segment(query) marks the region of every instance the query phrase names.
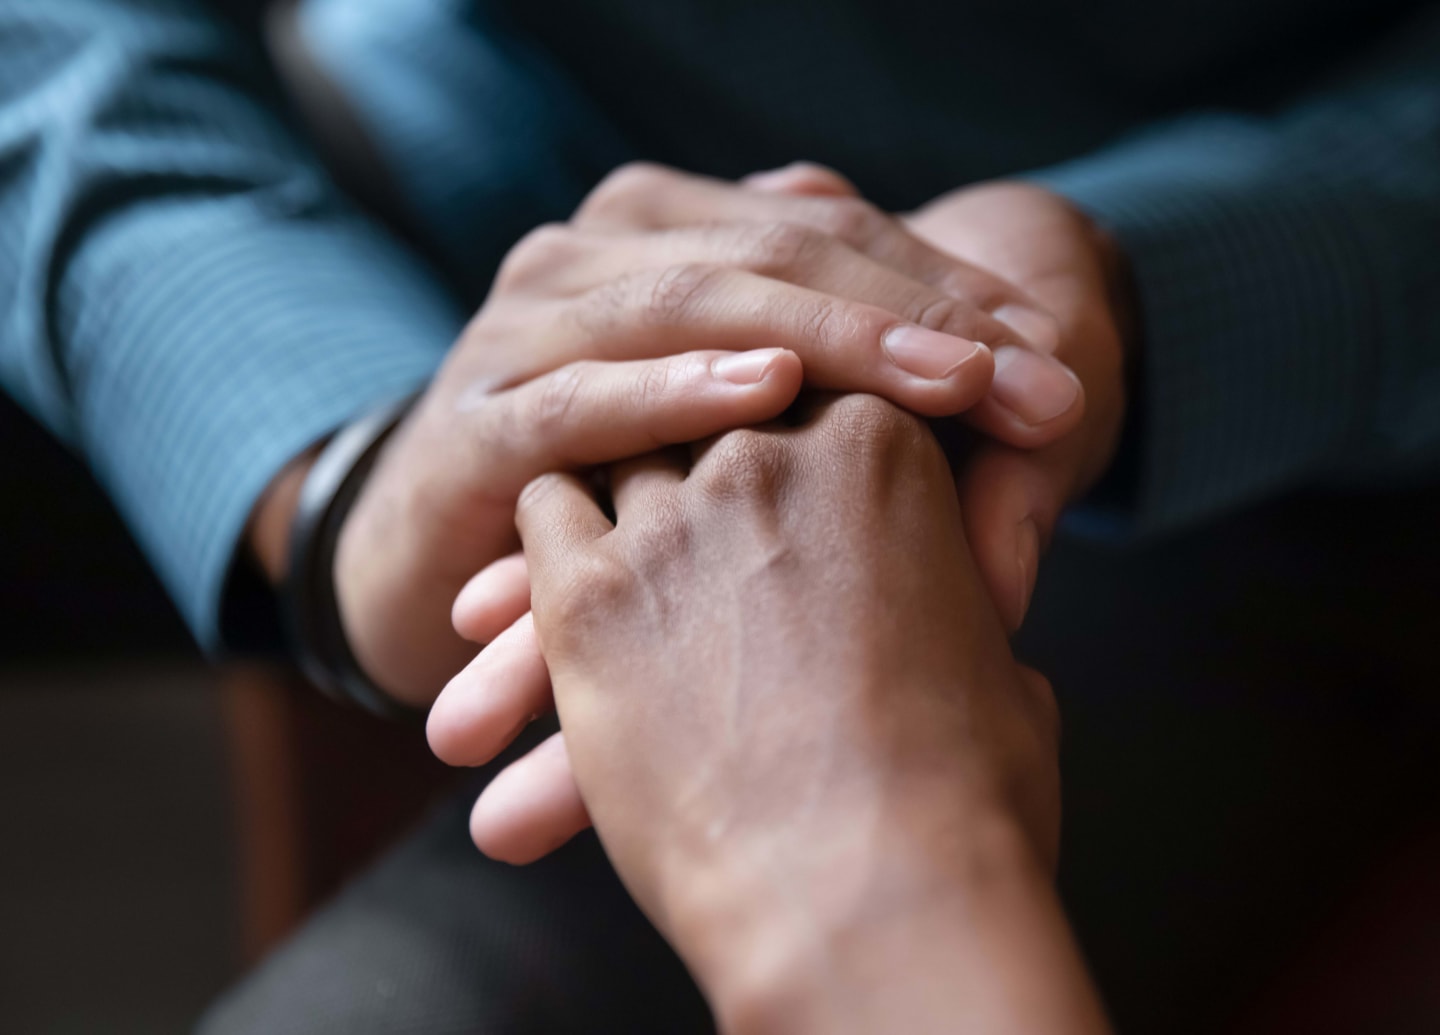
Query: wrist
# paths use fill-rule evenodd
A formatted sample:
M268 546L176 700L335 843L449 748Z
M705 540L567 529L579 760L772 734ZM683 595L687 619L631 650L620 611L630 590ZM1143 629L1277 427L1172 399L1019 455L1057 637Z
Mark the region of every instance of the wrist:
M727 889L707 903L703 886L689 907L672 914L673 926L687 932L676 940L714 1009L722 1031L736 1035L776 1032L863 1032L895 1030L896 1010L913 1014L914 1023L899 1028L919 1031L926 1016L937 1031L949 1028L940 1001L952 983L951 964L975 947L964 945L979 914L1001 899L1050 894L1047 874L1020 820L999 806L946 802L938 810L917 802L909 811L922 819L917 824L902 816L864 833L866 849L836 854L828 866L777 882L727 874L709 879L710 886ZM937 829L932 813L947 817Z
M284 582L289 570L291 533L304 482L320 451L318 444L296 457L280 471L267 487L257 503L246 526L245 540L248 554L271 586L278 587Z
M291 462L274 478L254 508L245 531L245 547L252 561L276 590L289 630L295 662L313 683L330 694L384 715L402 714L404 709L357 661L350 646L337 600L336 542L382 443L410 405L408 397L379 408L338 431L328 442L314 446Z

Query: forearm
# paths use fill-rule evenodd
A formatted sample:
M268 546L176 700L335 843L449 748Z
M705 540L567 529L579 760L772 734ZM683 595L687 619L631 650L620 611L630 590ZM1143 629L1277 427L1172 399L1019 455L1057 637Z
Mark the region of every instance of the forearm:
M1111 149L1038 174L1039 182L1070 198L1112 232L1133 269L1145 346L1133 439L1136 475L1117 500L1140 530L1163 530L1303 484L1359 478L1382 481L1435 473L1440 451L1432 303L1440 284L1432 246L1440 232L1440 169L1433 158L1440 139L1440 16L1428 9L1392 41L1363 58L1351 75L1271 116L1245 112L1209 113L1158 126Z
M699 949L687 956L725 1031L739 1035L776 1032L875 1033L887 1032L1096 1033L1109 1030L1098 998L1070 932L1047 869L1018 822L999 810L986 807L967 812L948 840L916 835L914 828L885 831L878 852L863 874L847 873L833 881L811 874L800 892L772 902L763 894L752 894L748 909L716 911L710 924L713 940L694 935ZM811 896L825 887L845 889L842 894Z
M286 464L360 410L408 392L429 375L459 327L458 313L412 259L344 202L276 111L255 48L199 2L150 5L33 0L0 9L0 116L12 126L21 166L0 188L0 302L14 318L0 341L0 372L8 389L84 454L146 551L202 644L219 647L223 590L256 503Z

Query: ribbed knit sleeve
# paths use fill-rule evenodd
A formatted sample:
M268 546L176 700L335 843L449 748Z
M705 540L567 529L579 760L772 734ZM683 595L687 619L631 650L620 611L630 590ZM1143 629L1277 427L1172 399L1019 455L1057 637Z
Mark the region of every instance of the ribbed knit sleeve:
M1440 11L1428 17L1338 80L1273 116L1205 113L1149 130L1101 153L1035 174L1034 179L1072 199L1113 233L1130 260L1142 309L1143 357L1138 419L1132 422L1133 478L1122 493L1125 515L1139 531L1171 528L1300 484L1359 478L1393 480L1440 468Z
M9 0L0 7L0 378L21 403L87 457L204 646L221 646L220 601L246 519L262 490L286 462L355 413L412 389L429 376L459 328L460 315L407 253L346 206L268 104L244 36L215 21L201 3L82 0Z

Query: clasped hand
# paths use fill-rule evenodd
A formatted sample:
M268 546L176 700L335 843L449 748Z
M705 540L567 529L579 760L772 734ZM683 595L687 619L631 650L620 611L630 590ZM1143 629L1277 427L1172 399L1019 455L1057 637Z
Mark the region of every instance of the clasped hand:
M540 228L516 246L502 267L489 299L471 322L414 412L388 444L342 530L336 557L336 590L344 624L359 661L375 681L401 700L427 705L474 650L450 630L450 607L467 578L518 548L513 519L515 499L525 483L544 472L606 463L775 417L793 401L803 379L816 388L873 393L926 417L956 414L995 440L1032 450L1072 430L1084 411L1082 391L1065 366L1051 358L1057 326L1039 302L1012 284L927 243L898 220L849 195L849 186L832 174L803 168L760 190L642 166L620 170L597 189L570 224ZM498 577L490 610L478 609L467 631L488 642L526 609L523 579ZM1002 578L1013 624L1023 598L1012 549Z
M1047 351L1066 353L1054 320L1020 290L923 245L897 223L845 195L849 186L823 171L802 167L768 175L771 182L740 189L650 169L628 172L600 189L581 211L575 230L549 228L516 251L502 273L491 306L510 292L588 284L615 265L659 271L662 281L646 279L652 301L656 283L679 280L686 305L712 316L746 308L749 288L776 297L757 310L785 328L784 313L799 306L804 334L791 342L811 384L882 392L911 410L939 416L971 400L967 420L997 442L978 451L961 477L961 490L975 501L972 537L980 541L978 572L1012 628L1023 614L1040 546L1065 498L1092 477L1094 447L1077 449L1074 439L1097 438L1095 420L1050 448L1040 448L1081 422L1081 400L1068 371L1051 378ZM529 614L530 588L525 559L516 553L489 567L456 601L456 629L488 647L451 685L432 713L429 733L437 754L457 764L481 764L496 755L531 718L551 707L551 682ZM556 737L498 779L476 809L472 831L484 849L519 862L544 854L590 822L562 740ZM956 330L955 338L988 340L993 349L970 349L958 367L929 367L939 380L896 375L895 360L885 349L898 311ZM1030 251L1010 254L1011 265L1049 289L1070 316L1096 311L1087 289L1100 285L1096 269ZM1005 185L990 203L1019 205L1032 222L1068 215L1071 234L1083 221L1035 189ZM944 242L956 211L975 204L973 191L917 215L911 226ZM889 535L832 493L816 491L808 502L820 513L845 514L877 536ZM783 408L797 389L790 357L781 351L764 360L785 389L768 397ZM636 233L633 227L701 219L750 216L751 221ZM688 250L719 246L737 266L690 264ZM993 358L1024 376L984 388ZM604 296L622 313L634 289L611 284ZM1076 356L1090 373L1108 366L1092 347ZM1038 345L992 315L1002 311L1042 342ZM604 642L630 644L635 629L616 629ZM661 401L651 384L644 409L654 413ZM1044 420L1034 420L1046 401L1054 412L1057 398L1066 403ZM819 285L829 293L792 291L800 283ZM951 622L966 623L972 611L951 611ZM754 330L774 342L776 324ZM655 436L654 444L681 441L684 435ZM791 219L767 222L759 214L789 215ZM906 276L871 253L912 272ZM761 285L778 274L791 280ZM821 468L835 457L817 456ZM931 351L956 347L941 341Z

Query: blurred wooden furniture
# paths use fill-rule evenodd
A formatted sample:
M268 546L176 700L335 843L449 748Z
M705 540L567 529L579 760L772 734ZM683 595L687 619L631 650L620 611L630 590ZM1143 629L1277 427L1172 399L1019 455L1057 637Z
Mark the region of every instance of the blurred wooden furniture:
M306 915L417 820L437 794L454 781L455 773L430 755L421 725L388 722L330 701L286 668L243 664L224 673L222 689L233 772L238 843L243 947L247 960L254 961L297 926Z

